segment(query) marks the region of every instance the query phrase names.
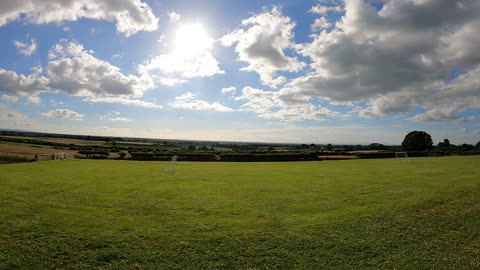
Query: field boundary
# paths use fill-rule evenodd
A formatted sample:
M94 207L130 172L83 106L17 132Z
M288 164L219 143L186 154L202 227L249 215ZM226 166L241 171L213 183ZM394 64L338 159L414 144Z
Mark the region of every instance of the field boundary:
M18 152L0 151L0 160L7 161L28 161L51 160L61 160L67 158L73 157L73 154L65 152L47 153L32 153Z

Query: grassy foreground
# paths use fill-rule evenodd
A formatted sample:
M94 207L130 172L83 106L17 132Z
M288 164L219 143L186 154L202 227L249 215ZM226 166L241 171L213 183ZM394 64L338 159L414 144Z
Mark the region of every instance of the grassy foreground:
M117 269L140 268L167 269L372 269L480 269L480 157L446 157L442 158L412 158L408 161L395 159L276 163L178 163L175 176L161 173L167 162L67 160L5 165L0 165L0 268L34 268Z

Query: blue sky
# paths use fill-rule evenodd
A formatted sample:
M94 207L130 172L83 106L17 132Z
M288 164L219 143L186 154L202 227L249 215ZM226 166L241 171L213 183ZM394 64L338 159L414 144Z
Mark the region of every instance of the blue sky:
M431 134L435 144L447 137L453 143L477 143L480 139L480 58L477 50L480 40L475 29L480 28L480 2L464 0L363 1L359 0L263 1L154 1L129 0L12 1L0 2L0 128L63 133L179 139L303 143L364 144L370 143L400 144L405 134L413 130L424 130Z

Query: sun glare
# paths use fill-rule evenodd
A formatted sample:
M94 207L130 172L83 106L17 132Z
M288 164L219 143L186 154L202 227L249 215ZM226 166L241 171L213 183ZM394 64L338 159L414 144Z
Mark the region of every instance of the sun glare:
M174 51L178 56L185 57L193 57L198 55L210 48L211 48L213 41L209 36L207 32L201 24L195 23L181 26L176 32L175 37L174 47Z

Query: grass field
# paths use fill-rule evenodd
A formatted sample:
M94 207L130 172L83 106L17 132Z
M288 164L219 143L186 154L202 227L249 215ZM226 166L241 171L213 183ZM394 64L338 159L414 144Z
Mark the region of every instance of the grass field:
M446 157L399 159L272 163L178 163L176 175L161 173L167 162L153 162L81 160L50 161L0 166L0 269L22 268L119 269L140 268L163 269L480 269L480 157Z

